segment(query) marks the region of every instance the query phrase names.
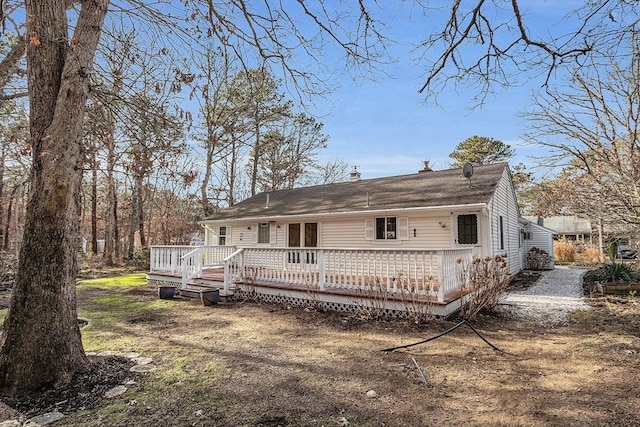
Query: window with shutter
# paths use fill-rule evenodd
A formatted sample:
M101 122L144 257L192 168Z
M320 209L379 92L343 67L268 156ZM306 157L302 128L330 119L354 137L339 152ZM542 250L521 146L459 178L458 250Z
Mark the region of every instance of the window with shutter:
M375 240L396 240L398 237L398 222L396 217L383 217L375 219Z

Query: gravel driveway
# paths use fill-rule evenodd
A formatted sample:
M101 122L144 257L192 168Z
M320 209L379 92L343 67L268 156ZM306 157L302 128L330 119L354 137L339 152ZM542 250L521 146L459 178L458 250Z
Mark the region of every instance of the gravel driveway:
M525 290L510 292L501 297L497 310L503 310L518 318L537 321L547 325L562 325L568 322L568 315L570 311L590 309L588 305L584 302L582 284L582 279L587 270L570 268L558 265L554 270L544 271L534 285Z

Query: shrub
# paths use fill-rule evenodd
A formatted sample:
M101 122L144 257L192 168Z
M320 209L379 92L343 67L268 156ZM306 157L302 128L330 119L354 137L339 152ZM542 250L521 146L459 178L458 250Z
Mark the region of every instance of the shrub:
M527 268L531 270L543 270L549 267L549 256L548 252L542 249L536 247L532 247L529 251L527 255Z
M638 280L639 276L638 272L631 267L630 265L621 263L612 263L604 266L599 272L599 280L607 282L631 282L635 280Z
M574 244L570 241L566 239L561 239L554 242L554 253L555 259L561 262L575 262L576 249Z
M599 262L601 261L600 257L600 253L599 250L590 246L586 248L582 254L582 257L584 261L591 262Z
M460 309L460 316L465 319L473 319L480 311L493 309L498 303L500 297L506 289L511 279L506 260L500 256L488 256L483 258L473 257L470 261L466 261L459 259L456 261L459 266L458 275L457 279L460 286L462 305Z
M150 249L146 248L137 249L134 253L133 258L129 263L129 264L141 269L149 270L150 266Z

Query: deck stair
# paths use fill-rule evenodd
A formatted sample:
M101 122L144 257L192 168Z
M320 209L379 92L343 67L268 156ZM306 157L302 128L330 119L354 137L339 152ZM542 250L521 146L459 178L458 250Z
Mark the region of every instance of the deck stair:
M229 295L220 295L223 293L221 287L215 287L208 285L189 285L185 288L177 288L176 291L180 297L199 300L206 306L216 304L227 299Z

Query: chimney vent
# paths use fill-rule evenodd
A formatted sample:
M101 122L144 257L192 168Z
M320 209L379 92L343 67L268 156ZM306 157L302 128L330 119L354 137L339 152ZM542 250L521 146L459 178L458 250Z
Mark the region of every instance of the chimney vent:
M434 170L429 166L430 160L424 160L423 163L423 169L422 169L418 171L419 173L430 172Z
M351 172L350 173L350 180L353 181L358 181L361 179L361 175L359 171L358 173L357 166L353 166L353 168Z

